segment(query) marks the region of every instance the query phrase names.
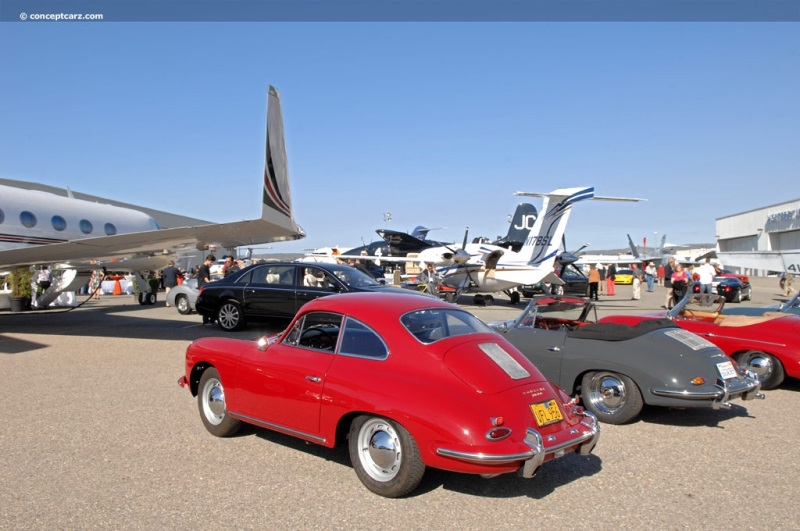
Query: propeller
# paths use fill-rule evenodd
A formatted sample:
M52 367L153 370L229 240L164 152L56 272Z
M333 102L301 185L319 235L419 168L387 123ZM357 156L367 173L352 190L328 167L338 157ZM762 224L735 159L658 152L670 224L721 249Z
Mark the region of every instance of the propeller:
M457 264L462 264L468 261L472 257L465 249L467 244L469 227L467 227L465 231L465 235L463 241L461 249L454 249L446 245L444 247L450 251L450 253L443 253L442 255L444 259L451 260Z

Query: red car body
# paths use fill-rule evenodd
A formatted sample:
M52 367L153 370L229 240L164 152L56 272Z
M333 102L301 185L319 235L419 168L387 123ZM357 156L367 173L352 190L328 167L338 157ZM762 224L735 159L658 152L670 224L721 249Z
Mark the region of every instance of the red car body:
M351 459L358 476L371 491L390 497L402 496L416 487L426 466L459 472L492 475L515 472L531 478L542 463L574 451L590 454L599 436L597 421L548 380L517 349L470 314L449 303L412 294L351 293L319 298L304 305L285 333L258 342L224 338L206 338L195 341L187 348L185 374L178 382L197 396L201 417L207 429L217 436L230 436L243 421L331 447L349 435Z
M741 365L757 374L762 384L762 389L771 389L780 385L785 376L800 378L800 316L779 312L767 312L759 316L737 315L727 315L722 312L725 302L724 296L711 295L711 305L701 306L703 294L696 294L685 299L668 312L663 311L642 315L624 315L603 317L599 322L619 323L634 325L645 319L670 318L682 328L706 339L717 346Z

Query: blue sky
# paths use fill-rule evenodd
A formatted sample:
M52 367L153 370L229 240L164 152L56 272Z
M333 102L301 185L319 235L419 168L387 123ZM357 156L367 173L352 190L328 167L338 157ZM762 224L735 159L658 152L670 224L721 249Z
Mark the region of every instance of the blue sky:
M433 238L461 241L466 226L472 235L496 236L507 232L507 217L519 201L514 191L546 192L560 187L595 186L598 195L648 198L643 204L581 203L575 207L566 233L569 248L591 243L590 250L623 247L629 232L637 242L667 234L671 243L714 242L716 218L800 197L800 34L797 24L741 23L65 23L5 24L0 33L3 82L0 86L0 177L44 183L218 222L257 217L264 152L266 89L272 83L282 94L295 216L309 236L300 242L273 245L274 253L331 245L352 246L375 239L378 227L409 231L418 224L447 228L430 233Z

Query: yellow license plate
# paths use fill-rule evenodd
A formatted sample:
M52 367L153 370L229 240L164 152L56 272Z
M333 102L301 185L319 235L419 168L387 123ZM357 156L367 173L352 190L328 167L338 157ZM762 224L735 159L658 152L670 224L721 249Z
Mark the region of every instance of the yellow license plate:
M533 414L539 427L563 420L563 417L555 399L552 399L546 402L530 404L530 407Z

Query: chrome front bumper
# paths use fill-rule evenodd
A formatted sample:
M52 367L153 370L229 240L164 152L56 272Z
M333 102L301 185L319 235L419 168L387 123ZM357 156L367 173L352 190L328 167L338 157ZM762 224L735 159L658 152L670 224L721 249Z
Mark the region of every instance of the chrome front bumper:
M740 397L744 400L764 399L765 395L760 392L761 384L757 376L753 371L746 370L742 379L729 380L717 379L714 385L714 390L704 391L687 389L683 390L654 388L650 391L655 395L670 398L683 399L693 401L710 400L712 409L728 409L732 407L729 400Z

